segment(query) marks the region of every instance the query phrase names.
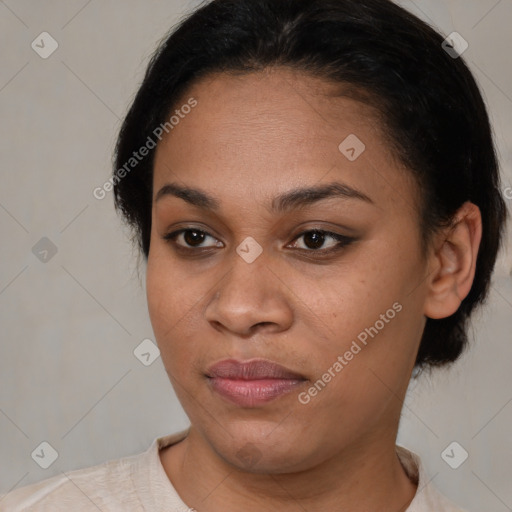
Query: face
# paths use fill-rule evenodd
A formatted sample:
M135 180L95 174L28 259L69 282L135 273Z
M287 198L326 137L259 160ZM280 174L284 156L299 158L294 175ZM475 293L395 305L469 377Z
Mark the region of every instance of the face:
M395 439L401 405L411 373L425 320L424 313L426 263L421 251L415 184L410 173L395 161L371 107L335 93L334 86L295 71L276 69L242 76L211 75L192 86L176 109L193 97L198 104L176 124L159 145L155 154L151 242L147 265L147 296L151 321L165 368L195 431L218 457L240 468L275 473L305 469L351 449Z

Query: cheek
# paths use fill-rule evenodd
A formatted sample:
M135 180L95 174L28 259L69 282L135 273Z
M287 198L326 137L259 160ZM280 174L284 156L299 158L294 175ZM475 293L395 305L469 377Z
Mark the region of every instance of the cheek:
M164 329L170 329L182 319L197 301L200 293L199 284L200 280L186 272L170 257L167 247L162 246L162 242L156 241L151 247L147 262L146 281L146 290L149 312L154 327L160 332Z
M407 386L419 340L418 336L419 328L415 308L402 303L402 309L394 315L387 314L388 323L381 324L379 316L382 312L385 316L387 308L377 309L378 315L366 312L359 314L355 323L352 318L347 322L341 320L333 330L338 329L338 337L332 339L328 347L324 345L321 352L317 350L314 377L309 388L300 397L301 413L332 418L326 428L330 433L334 428L335 436L341 435L348 436L354 435L354 425L370 425L384 417L387 411L392 410L398 411L400 407L399 397Z
M338 356L346 356L342 371L337 372L332 389L337 388L336 395L342 397L354 387L358 390L370 388L372 383L379 386L378 375L382 375L382 380L395 386L414 360L414 354L421 336L423 319L421 293L409 294L414 287L414 280L419 278L421 271L415 258L375 243L375 248L368 246L368 250L334 270L331 275L320 280L295 277L293 289L295 295L301 299L298 303L303 314L302 318L311 326L313 322L317 325L317 338L309 341L309 346L303 348L311 353L311 361L318 379L336 363Z
M162 352L166 344L166 340L174 336L176 330L179 325L179 319L183 317L186 312L184 305L182 290L183 285L174 278L176 277L169 267L164 258L159 257L155 252L149 254L146 275L146 290L149 315L157 342Z
M166 327L166 322L170 328L174 312L174 306L172 300L174 295L166 282L166 275L158 258L154 257L151 251L148 259L146 275L146 292L148 305L148 309L152 325L158 339L158 333Z
M146 292L150 319L156 339L166 370L174 375L181 371L187 371L194 362L194 357L201 353L199 345L202 338L199 322L200 316L201 299L205 291L198 277L179 270L166 253L164 249L160 251L155 247L154 252L149 254L146 275Z
M304 315L303 319L311 318L325 336L336 345L353 338L363 329L378 320L380 314L391 308L393 303L400 299L400 282L392 277L387 270L388 265L381 260L364 254L359 253L352 259L348 259L335 267L327 273L323 269L323 275L309 275L305 272L283 276L283 280L293 292L297 305Z
M343 369L339 374L342 378L337 380L332 389L343 401L362 404L366 402L378 408L380 401L384 405L388 398L398 395L406 380L414 362L424 325L421 292L410 294L415 273L412 266L408 269L405 260L402 266L393 273L379 270L373 275L367 275L365 281L359 279L348 291L343 301L344 309L338 312L331 323L331 330L340 333L338 343L332 344L327 368L331 366L340 354L344 358Z

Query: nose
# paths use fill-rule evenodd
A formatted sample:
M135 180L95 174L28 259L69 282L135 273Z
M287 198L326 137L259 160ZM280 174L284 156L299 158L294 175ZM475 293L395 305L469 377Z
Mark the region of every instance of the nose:
M206 319L215 329L228 331L239 336L250 336L261 330L267 333L280 332L289 329L293 321L293 310L290 303L290 289L286 286L285 281L275 268L270 267L263 252L252 264L247 262L235 253L230 271L224 276L213 291L212 297L206 308Z

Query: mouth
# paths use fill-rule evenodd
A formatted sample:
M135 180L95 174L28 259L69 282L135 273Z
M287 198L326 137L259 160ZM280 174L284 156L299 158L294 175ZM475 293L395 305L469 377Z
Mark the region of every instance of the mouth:
M243 362L232 359L228 359L219 362L210 367L206 374L212 390L232 403L241 407L257 407L285 395L302 386L307 379L303 376L284 367L272 361L263 359L255 359Z

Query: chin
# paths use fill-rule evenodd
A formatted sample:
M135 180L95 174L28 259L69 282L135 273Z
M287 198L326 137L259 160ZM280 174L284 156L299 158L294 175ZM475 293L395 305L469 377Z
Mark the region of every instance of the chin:
M319 451L313 448L308 450L304 443L304 429L299 427L294 433L281 429L273 423L265 428L260 425L250 428L247 421L242 425L238 425L236 429L230 428L216 434L212 439L208 434L206 438L216 453L229 464L240 470L253 473L268 474L278 474L301 471L319 462Z

